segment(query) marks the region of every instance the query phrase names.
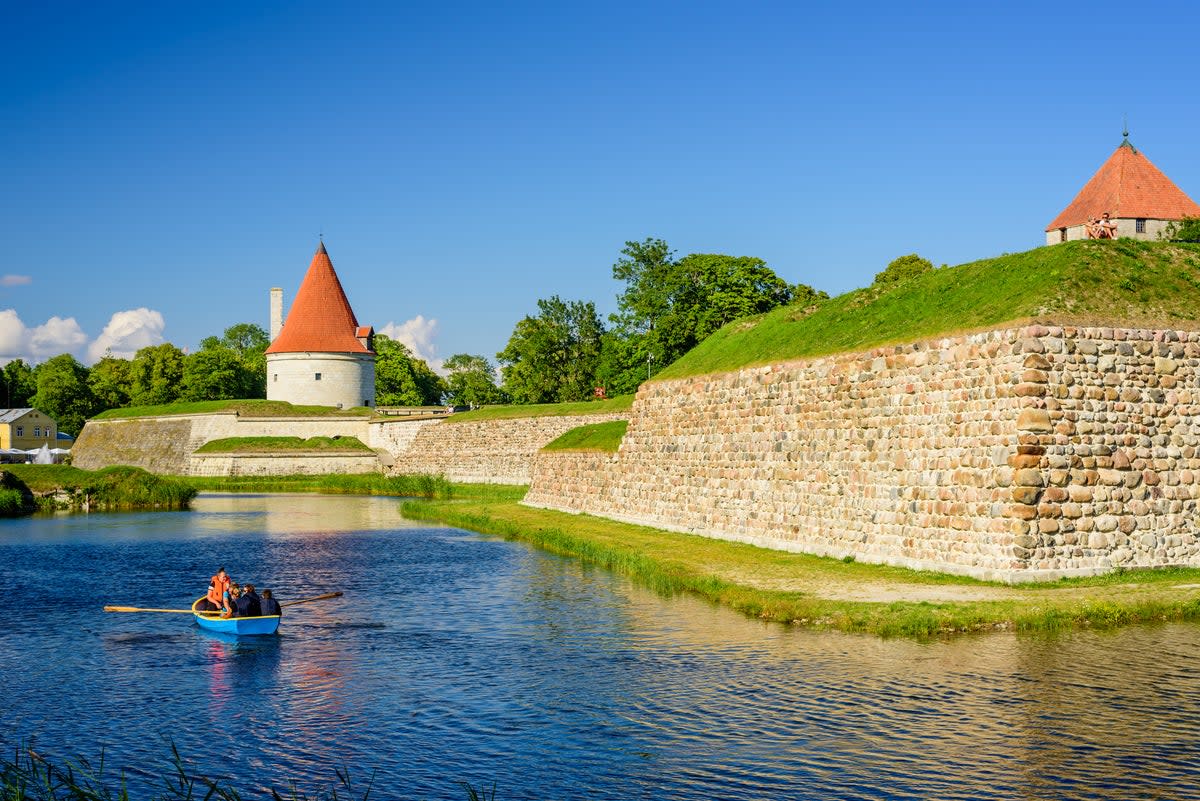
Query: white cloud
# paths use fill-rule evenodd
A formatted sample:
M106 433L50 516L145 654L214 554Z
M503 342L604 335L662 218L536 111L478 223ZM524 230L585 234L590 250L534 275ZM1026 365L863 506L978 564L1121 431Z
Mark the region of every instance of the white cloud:
M78 354L87 341L87 336L73 317L65 318L53 316L47 322L28 330L27 347L32 358L37 361L64 353Z
M143 307L131 310L119 311L114 313L100 335L89 345L87 350L89 361L93 363L110 351L114 357L127 359L132 357L140 348L164 343L163 333L165 325L162 313Z
M432 343L437 331L438 323L436 319L427 319L421 314L400 324L390 322L381 327L377 331L405 345L416 357L425 361L435 372L444 373L443 366L444 360L437 357L437 347Z
M64 353L93 362L102 357L110 348L115 356L129 358L138 348L163 342L162 333L165 327L161 313L145 308L115 312L100 335L89 344L89 338L74 318L54 316L41 325L30 327L25 324L14 309L0 310L0 366L18 358L31 363L37 363Z
M11 274L0 276L0 286L8 287L17 286L32 284L32 277L30 276Z

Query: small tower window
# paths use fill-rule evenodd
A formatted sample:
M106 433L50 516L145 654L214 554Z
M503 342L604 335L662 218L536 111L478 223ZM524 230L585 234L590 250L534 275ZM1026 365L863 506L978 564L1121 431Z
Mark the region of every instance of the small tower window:
M320 381L322 378L322 374L318 372L319 373L315 373L315 381Z
M1060 242L1064 242L1067 241L1068 236L1066 227L1059 228L1060 238Z
M1135 222L1135 231L1138 233L1146 233L1146 218L1137 218Z
M278 374L273 374L273 382L277 382L278 380Z

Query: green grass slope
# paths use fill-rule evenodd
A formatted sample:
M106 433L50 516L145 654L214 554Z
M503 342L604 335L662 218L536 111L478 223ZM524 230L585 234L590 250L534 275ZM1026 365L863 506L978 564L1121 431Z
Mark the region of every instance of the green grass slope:
M330 437L320 436L303 439L299 437L268 436L236 437L211 440L197 449L195 453L227 453L231 454L248 453L276 453L282 455L294 453L373 453L372 449L355 437L341 436Z
M447 423L475 422L488 420L614 413L626 411L631 408L634 396L627 395L601 400L539 404L522 404L487 406L467 412L457 413L447 418Z
M794 305L728 324L654 377L658 380L734 370L747 366L870 348L885 344L917 341L945 334L992 327L1004 323L1034 319L1056 323L1189 328L1200 327L1200 245L1119 240L1070 242L933 271L883 293L874 287L852 291L831 300L810 314Z
M616 453L628 427L628 421L618 420L602 423L585 425L571 429L543 447L542 451L594 451Z
M260 399L241 400L226 400L183 402L159 405L126 407L111 409L96 415L94 419L106 419L228 412L234 412L247 417L293 417L302 416L365 417L373 414L369 407L357 407L345 409L323 406L301 406L282 401L272 401Z

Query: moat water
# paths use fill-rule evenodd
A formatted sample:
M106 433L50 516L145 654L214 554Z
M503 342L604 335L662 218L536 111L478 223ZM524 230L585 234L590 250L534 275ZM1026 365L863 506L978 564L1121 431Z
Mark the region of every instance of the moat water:
M335 785L335 768L346 766L359 790L374 772L374 798L465 799L460 782L496 789L496 799L1059 799L1200 798L1200 626L1170 625L1044 636L993 634L924 643L805 631L758 622L690 597L662 597L619 576L522 545L400 519L395 498L206 495L191 512L44 517L0 522L0 679L3 700L0 745L8 752L33 737L38 752L57 757L105 755L108 771L124 766L136 799L153 794L175 744L197 773L228 779L248 799L294 782L308 794ZM104 614L104 604L186 608L219 564L285 600L340 589L344 598L288 609L278 637L225 640L200 632L185 614Z

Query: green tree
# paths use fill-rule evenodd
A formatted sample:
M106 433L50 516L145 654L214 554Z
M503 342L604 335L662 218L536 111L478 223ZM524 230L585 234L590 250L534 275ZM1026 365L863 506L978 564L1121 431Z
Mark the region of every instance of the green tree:
M182 382L183 376L184 353L170 342L142 348L135 354L131 367L131 379L130 402L134 406L165 404L175 402L181 398L183 390Z
M1181 220L1168 223L1164 232L1159 237L1171 241L1200 242L1200 217L1185 217Z
M221 337L210 336L202 340L200 344L201 351L223 348L234 352L244 368L244 375L238 379L235 398L266 398L266 370L265 351L270 343L269 335L262 327L252 323L239 323L225 329Z
M678 358L720 327L741 317L762 313L791 301L796 289L773 272L762 259L714 254L691 254L678 260L663 240L648 238L641 242L627 241L619 259L613 266L613 276L627 285L618 299L619 312L611 318L621 338L632 339L613 351L608 375L620 385L628 384L649 363L654 371Z
M183 366L181 399L189 401L235 399L255 397L253 391L257 383L256 379L247 369L238 353L234 350L221 344L211 345L185 357Z
M889 288L897 286L934 269L933 263L914 253L899 257L890 262L884 270L876 275L873 285L882 288Z
M68 353L54 357L39 365L36 370L37 392L31 400L32 406L54 418L60 431L77 436L87 419L97 412L96 403L88 384L88 370Z
M376 334L374 340L376 359L375 366L376 406L413 406L440 405L446 390L445 382L422 360L415 357L405 345L382 334Z
M21 359L17 358L5 365L3 369L3 378L5 385L5 400L7 408L24 408L29 406L31 399L37 392L37 385L34 369Z
M464 354L456 354L445 360L444 367L449 372L446 380L448 395L447 402L454 405L480 406L505 402L504 394L495 383L495 374L492 364L483 356Z
M132 365L129 360L117 358L107 354L90 368L88 376L88 385L100 410L123 407L129 405L132 377Z
M567 302L555 296L547 300L538 300L539 314L535 317L525 317L517 323L506 347L496 356L502 364L503 390L517 403L538 403L587 400L593 396L600 358L603 327L592 302L575 301Z

